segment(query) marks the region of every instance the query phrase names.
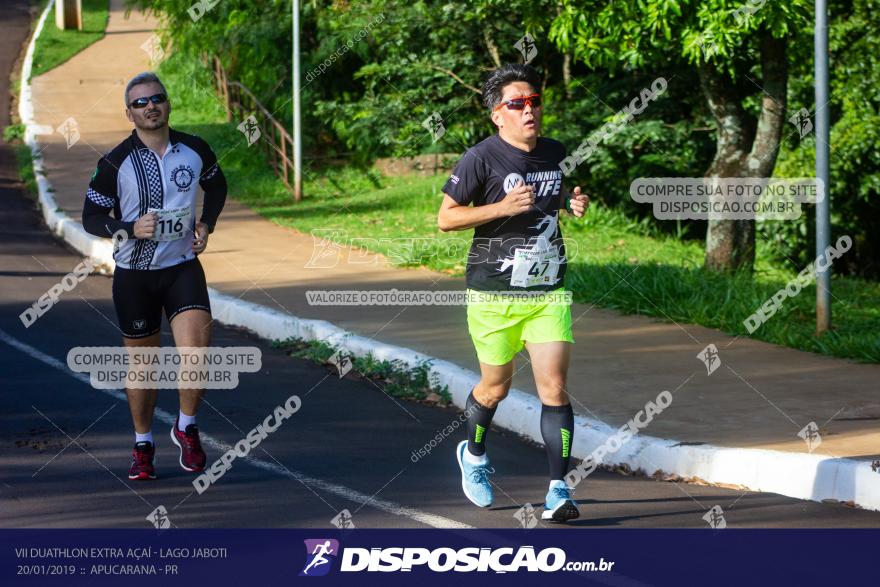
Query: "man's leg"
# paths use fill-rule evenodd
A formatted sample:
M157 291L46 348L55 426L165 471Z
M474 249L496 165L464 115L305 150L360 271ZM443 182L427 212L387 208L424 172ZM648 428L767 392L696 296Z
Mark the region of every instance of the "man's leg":
M186 389L180 388L179 393L180 410L177 420L171 431L172 442L180 449L179 463L183 469L192 472L202 471L206 463L206 456L201 446L199 434L195 419L204 390L200 389ZM199 309L188 309L171 316L171 326L176 347L205 347L210 344L211 334L211 316L208 311Z
M154 272L131 270L118 266L114 274L112 288L114 305L117 315L120 330L123 335L123 346L133 351L139 348L160 346L161 307L157 304L153 291L155 276ZM147 480L156 478L154 465L155 445L151 428L157 397L157 389L125 389L135 430L135 441L128 476L129 480ZM150 371L149 367L132 365L132 373Z
M178 348L183 347L206 347L210 345L211 337L211 314L205 310L193 309L178 313L171 321L171 327L175 344ZM205 390L179 389L179 395L180 409L181 413L194 418Z
M492 365L481 362L481 379L467 399L465 413L467 420L467 431L468 439L459 443L456 448L456 455L462 475L462 487L466 497L478 507L489 507L493 501L493 491L487 476L495 471L490 467L488 457L485 450L485 442L497 404L508 394L514 363L511 359L505 365Z
M135 444L132 454L132 460L128 475L129 480L149 480L157 478L154 466L155 444L151 429L154 411L158 394L156 389L125 389L135 430ZM123 344L126 348L147 347L158 347L160 343L160 332L148 336L137 338L123 338Z
M152 419L157 399L157 389L125 389L136 434L143 435L151 432ZM152 335L140 338L123 338L124 347L160 347L160 332Z
M542 403L541 422L541 430L548 459L550 482L543 518L558 521L563 521L578 517L579 513L563 480L569 469L571 445L573 438L573 413L566 389L568 369L572 343L558 341L541 343L526 343L539 396Z
M510 312L510 305L479 293L480 298L469 302L467 311L468 327L480 364L481 378L467 399L465 410L468 438L456 447L456 454L462 474L462 487L467 498L476 505L487 508L493 502L493 491L487 475L494 473L485 450L485 441L498 403L506 397L510 389L514 368L515 355L522 347L521 329L518 318Z
M515 315L510 310L509 305L501 301L497 302L491 298L471 301L467 307L468 327L480 364L481 378L468 397L465 408L467 419L468 442L465 456L476 457L469 460L475 464L485 460L485 439L498 403L508 395L512 380L516 353L522 349L521 328Z
M551 481L562 480L568 471L571 443L573 432L573 411L566 392L567 373L572 345L566 342L548 342L546 343L526 343L539 397L542 403L541 430L547 453Z
M482 457L485 453L485 440L498 403L506 397L509 391L514 370L514 360L504 365L490 365L480 362L481 376L480 381L472 391L467 400L465 413L467 414L468 450L469 456Z

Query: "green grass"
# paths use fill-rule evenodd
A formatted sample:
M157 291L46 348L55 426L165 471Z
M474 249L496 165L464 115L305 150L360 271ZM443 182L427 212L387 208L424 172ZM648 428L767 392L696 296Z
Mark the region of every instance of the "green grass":
M352 357L352 369L347 376L356 375L370 380L385 393L392 397L432 403L447 406L451 404L452 398L447 386L441 386L430 377L430 362L420 363L414 367L409 367L399 360L389 361L379 361L369 354L363 357ZM283 341L273 341L272 346L284 350L291 356L308 360L313 362L331 365L330 358L339 350L323 341L307 341L300 339L290 338Z
M323 235L339 242L361 237L375 239L361 242L370 250L384 254L400 266L423 266L457 276L462 275L471 232L439 233L435 224L445 176L385 178L370 170L347 168L314 168L304 174L304 201L296 203L258 155L257 146L247 148L241 133L225 121L222 107L212 93L207 76L199 72L200 64L173 56L160 70L174 100L173 126L202 135L216 151L230 183L230 194L267 219L303 231L333 229ZM795 269L773 265L760 245L754 274L725 275L703 271L703 243L682 241L655 233L647 222L636 222L613 210L594 205L585 219L564 218L561 225L569 247L570 263L567 282L577 301L616 310L716 328L733 335L748 335L742 322L797 274ZM880 283L836 276L832 280L835 330L819 338L814 335L815 286L806 287L797 297L787 299L780 310L752 337L793 348L869 362L880 362ZM402 244L389 239L415 239ZM192 84L191 75L200 83Z
M60 30L55 26L54 7L48 16L42 31L35 44L32 73L31 77L37 76L50 70L65 62L78 53L95 42L103 38L108 19L109 0L82 0L82 8L83 30ZM42 7L45 8L46 2L42 2Z
M12 142L19 174L29 196L36 200L38 196L38 190L35 173L33 167L33 157L30 147L19 141Z
M20 123L16 123L8 126L3 129L3 140L10 145L14 153L19 176L25 185L28 195L35 199L38 197L38 190L33 165L33 156L29 147L23 142L24 132L24 125Z

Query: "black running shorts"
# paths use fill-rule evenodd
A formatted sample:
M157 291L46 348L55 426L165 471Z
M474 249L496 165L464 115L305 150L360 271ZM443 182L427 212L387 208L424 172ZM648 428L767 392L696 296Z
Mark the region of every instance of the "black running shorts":
M152 270L136 270L119 267L115 269L113 281L113 298L121 332L125 338L142 338L159 332L163 308L169 322L179 313L191 309L200 309L210 312L210 305L205 275L199 260L196 258L171 267Z

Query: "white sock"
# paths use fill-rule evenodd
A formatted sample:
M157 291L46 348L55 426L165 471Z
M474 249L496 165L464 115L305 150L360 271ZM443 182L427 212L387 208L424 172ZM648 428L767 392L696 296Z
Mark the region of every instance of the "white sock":
M482 456L473 455L467 448L464 452L464 460L469 463L475 465L483 465L488 462L488 458L485 452Z
M178 421L178 431L185 432L187 426L191 424L195 424L196 420L196 416L191 416L187 415L180 411Z
M566 483L562 480L551 480L549 484L549 489L552 489L551 490L556 486L562 486L563 488L567 488L567 487Z
M142 434L136 432L136 443L141 442L146 442L153 443L153 437L151 431L147 431L149 432Z

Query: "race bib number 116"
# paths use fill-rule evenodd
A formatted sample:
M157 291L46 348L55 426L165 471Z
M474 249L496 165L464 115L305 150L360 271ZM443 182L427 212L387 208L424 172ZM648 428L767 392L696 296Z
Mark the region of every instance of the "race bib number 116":
M192 220L192 211L190 207L182 207L173 209L149 209L148 212L153 212L157 213L158 219L155 233L151 240L158 241L166 241L177 240L184 237L185 234L191 232Z

